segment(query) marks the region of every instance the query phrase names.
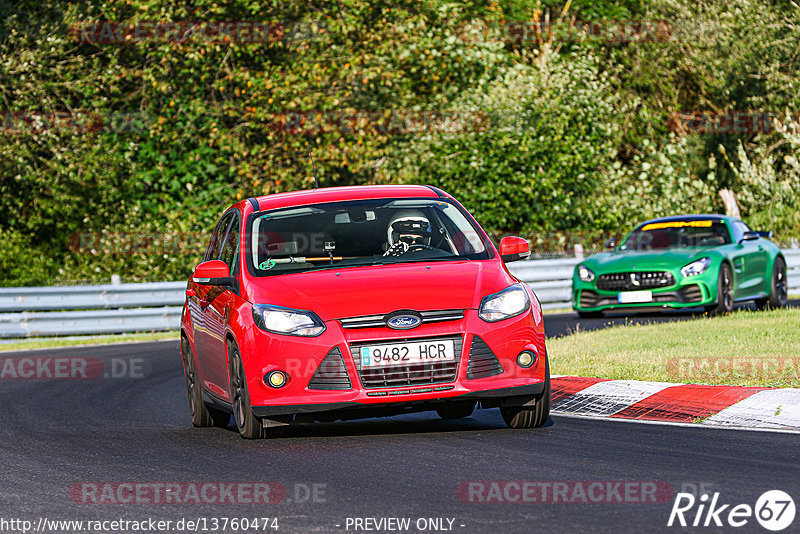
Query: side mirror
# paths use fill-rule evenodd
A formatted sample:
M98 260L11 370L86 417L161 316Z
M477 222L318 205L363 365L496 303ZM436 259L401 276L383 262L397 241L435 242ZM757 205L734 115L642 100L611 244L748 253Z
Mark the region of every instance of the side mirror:
M757 232L749 231L745 231L739 243L741 243L745 241L752 241L756 240L760 238L760 236Z
M760 237L768 239L772 239L773 235L774 235L773 231L758 231L754 233L757 233Z
M527 259L530 255L530 247L528 241L519 237L504 237L501 241L499 247L500 256L503 261L507 263L524 259Z
M235 278L231 277L229 268L227 264L220 260L209 260L198 265L195 270L192 280L196 283L203 285L218 286L223 286L234 287L236 282Z
M604 242L604 244L605 248L610 249L612 250L616 248L617 244L617 240L614 236Z

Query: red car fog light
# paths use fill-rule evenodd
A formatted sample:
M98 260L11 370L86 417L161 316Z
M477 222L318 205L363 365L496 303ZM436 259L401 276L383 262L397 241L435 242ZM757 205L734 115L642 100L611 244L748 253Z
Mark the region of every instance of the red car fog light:
M527 368L531 367L536 360L537 356L534 352L526 350L519 354L517 358L517 364L523 368Z
M280 388L284 386L288 381L288 376L285 372L281 371L272 371L264 376L264 383L269 386L273 388Z

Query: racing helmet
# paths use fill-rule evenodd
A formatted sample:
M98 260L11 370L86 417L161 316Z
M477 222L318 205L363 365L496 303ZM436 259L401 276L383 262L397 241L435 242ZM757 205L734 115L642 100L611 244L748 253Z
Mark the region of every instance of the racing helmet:
M430 246L431 238L431 226L429 220L421 211L409 209L410 210L401 210L390 219L387 232L387 240L390 248L399 243L404 243L407 245L415 245L419 244Z

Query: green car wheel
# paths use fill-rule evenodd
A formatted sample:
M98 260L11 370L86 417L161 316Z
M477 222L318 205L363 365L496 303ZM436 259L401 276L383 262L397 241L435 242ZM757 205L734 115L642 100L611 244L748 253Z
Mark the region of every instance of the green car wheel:
M733 280L730 267L726 264L722 264L719 271L719 276L717 290L718 305L706 307L706 312L710 315L724 315L733 311L734 302L733 295Z
M771 289L769 297L757 300L756 305L758 309L775 308L781 308L787 306L788 302L788 290L786 268L786 264L782 257L777 257L773 268Z

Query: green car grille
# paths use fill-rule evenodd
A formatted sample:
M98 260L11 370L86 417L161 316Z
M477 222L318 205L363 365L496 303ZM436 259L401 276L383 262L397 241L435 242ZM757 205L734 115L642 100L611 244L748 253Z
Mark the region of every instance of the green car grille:
M680 303L686 304L691 303L697 303L703 301L703 293L699 285L694 284L690 284L679 289L679 290L666 293L653 294L653 304ZM582 290L580 293L580 306L586 308L591 308L607 306L616 306L618 303L617 296L612 296L600 295L593 291L589 290Z
M597 288L601 290L614 291L621 291L658 288L671 286L675 284L675 280L672 274L668 271L651 271L647 272L628 272L604 274L598 277Z

